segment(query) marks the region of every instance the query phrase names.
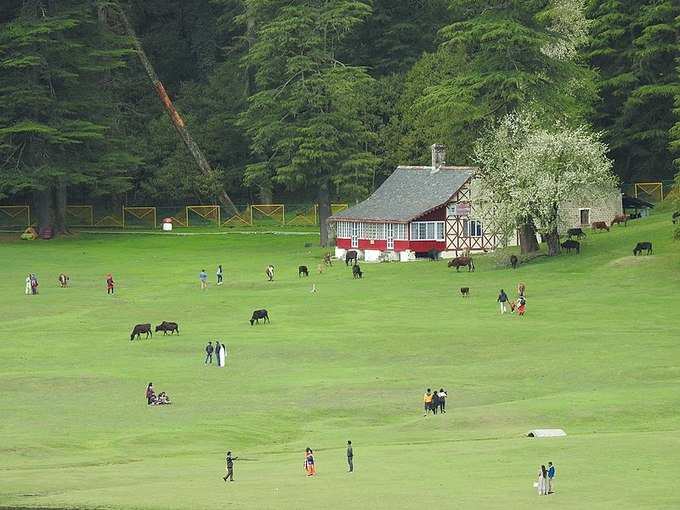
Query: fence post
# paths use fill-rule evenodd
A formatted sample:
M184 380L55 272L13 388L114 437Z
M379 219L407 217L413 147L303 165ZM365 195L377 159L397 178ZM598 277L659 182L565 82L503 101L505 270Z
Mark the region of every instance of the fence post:
M122 206L122 228L125 229L125 206Z

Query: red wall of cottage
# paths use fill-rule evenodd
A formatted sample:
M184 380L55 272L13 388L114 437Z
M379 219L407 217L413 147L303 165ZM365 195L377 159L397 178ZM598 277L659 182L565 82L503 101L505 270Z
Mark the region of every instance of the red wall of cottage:
M446 221L446 206L443 206L433 210L426 214L412 221Z
M336 241L336 246L343 249L351 249L351 241L352 240L348 239L337 238Z
M370 240L364 239L359 239L358 248L362 250L374 250L387 251L387 244L386 240L374 240L372 244Z
M410 249L416 252L427 252L433 249L440 251L444 251L446 247L446 243L443 241L410 241Z

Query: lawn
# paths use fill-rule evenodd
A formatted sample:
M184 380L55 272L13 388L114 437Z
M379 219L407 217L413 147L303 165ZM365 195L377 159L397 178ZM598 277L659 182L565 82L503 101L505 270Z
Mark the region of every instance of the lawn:
M245 235L83 235L70 239L29 242L0 240L0 507L155 509L417 509L421 508L526 509L542 506L564 509L678 509L680 496L672 485L680 456L680 251L671 238L670 215L660 214L605 233L589 234L581 254L539 259L514 271L496 266L493 255L476 257L476 273L456 272L441 262L362 264L364 280L353 280L349 269L339 263L320 276L316 269L322 250L305 247L315 236ZM527 284L527 316L499 316L495 300L500 287L513 294L519 280ZM181 335L129 342L134 323L178 321ZM420 407L424 389L444 386L449 391L448 414L424 418ZM557 493L541 500L532 487L539 464L552 460L558 468ZM229 347L227 369L203 365L203 348L217 337ZM148 382L173 397L173 406L147 407L143 393ZM306 445L316 450L318 478L305 478L301 464ZM563 427L567 438L527 439L529 429ZM226 449L238 456L233 485L222 482ZM34 271L41 281L40 296L24 296L24 277ZM268 308L272 324L249 326L251 310ZM353 440L356 472L347 474L343 449L347 439ZM653 241L654 256L632 257L636 241ZM119 284L115 296L106 295L104 278L111 271ZM202 267L212 276L209 288L201 293L197 276ZM71 275L71 289L58 289L56 279L61 270ZM216 288L213 275L218 262L225 268L225 285ZM267 283L263 269L271 262L276 268L276 281ZM299 264L310 266L310 278L297 278ZM468 300L459 295L461 285L472 289Z

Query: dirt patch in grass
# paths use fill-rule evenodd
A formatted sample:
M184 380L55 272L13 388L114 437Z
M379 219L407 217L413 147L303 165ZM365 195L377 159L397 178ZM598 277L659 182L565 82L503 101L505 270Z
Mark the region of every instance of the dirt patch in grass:
M653 256L629 256L616 259L609 262L607 266L614 267L631 267L638 266L649 263L656 258L652 255Z

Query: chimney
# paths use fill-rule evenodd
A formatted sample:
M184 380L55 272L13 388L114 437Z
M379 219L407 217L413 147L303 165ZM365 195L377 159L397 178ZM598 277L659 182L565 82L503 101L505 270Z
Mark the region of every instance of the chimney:
M432 160L432 171L433 173L439 170L440 167L446 164L445 157L446 159L446 146L442 144L434 144L431 146Z

